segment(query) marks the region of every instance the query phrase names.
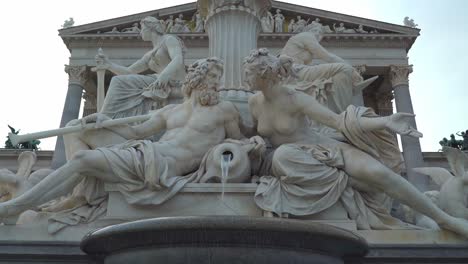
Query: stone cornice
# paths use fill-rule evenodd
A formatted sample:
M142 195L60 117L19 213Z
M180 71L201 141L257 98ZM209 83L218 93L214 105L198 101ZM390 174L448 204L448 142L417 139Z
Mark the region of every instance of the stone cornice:
M372 28L376 28L380 31L389 31L405 35L419 35L420 29L403 26L364 18L332 12L283 2L276 1L272 1L272 9L280 8L286 12L291 12L304 15L311 17L318 17L324 19L342 22L357 25L361 25ZM166 16L180 13L193 12L197 9L197 5L196 1L191 3L159 9L149 11L131 15L110 19L78 26L63 29L59 30L59 35L64 36L74 34L79 34L84 32L97 31L102 31L103 28L111 29L113 27L136 22L147 16L155 16L164 17Z
M409 85L409 81L408 78L410 73L412 73L413 69L413 65L390 65L390 69L389 74L392 87L396 87L400 85Z
M417 37L416 35L386 34L325 34L321 43L325 46L344 47L356 46L357 47L380 47L403 48L407 51L410 49ZM87 34L65 35L62 36L64 42L67 46L69 50L74 47L89 46L99 46L98 43L113 41L132 42L133 47L150 47L151 43L141 41L139 34L132 34L126 33L114 34L108 33L106 34ZM282 42L286 42L289 38L296 34L288 33L261 33L259 36L259 40L264 41L273 41L282 40ZM206 41L209 36L205 33L185 33L176 35L186 42L191 40ZM190 44L186 46L198 46ZM114 43L118 46L118 42Z

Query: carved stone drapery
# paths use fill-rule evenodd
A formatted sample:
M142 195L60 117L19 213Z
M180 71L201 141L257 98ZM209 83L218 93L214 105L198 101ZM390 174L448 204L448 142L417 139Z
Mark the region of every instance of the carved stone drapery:
M413 69L413 65L390 65L390 80L392 84L392 88L401 85L409 85L409 81L408 78L410 73L412 73Z

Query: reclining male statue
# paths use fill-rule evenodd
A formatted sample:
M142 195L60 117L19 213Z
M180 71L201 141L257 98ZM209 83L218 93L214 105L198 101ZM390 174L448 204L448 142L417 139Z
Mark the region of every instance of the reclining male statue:
M216 58L210 58L197 61L191 67L184 83L183 90L186 97L182 104L174 105L169 105L159 110L147 121L141 124L133 126L126 125L109 128L116 133L129 140L121 144L93 150L80 150L64 165L46 177L33 187L17 197L4 203L0 203L0 217L15 215L71 192L85 177L93 177L103 182L117 184L121 192L129 203L148 204L160 204L173 196L188 182L197 181L200 175L193 173L199 166L205 153L214 146L222 142L227 138L239 139L243 137L239 128L239 113L232 103L218 100L217 88L223 72L222 62ZM143 139L162 130L167 130L158 142L134 139Z

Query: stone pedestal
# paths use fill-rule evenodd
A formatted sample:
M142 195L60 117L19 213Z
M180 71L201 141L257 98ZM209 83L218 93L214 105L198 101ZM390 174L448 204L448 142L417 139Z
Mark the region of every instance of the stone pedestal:
M68 122L79 117L79 113L84 84L86 80L86 66L75 66L65 65L65 71L69 76L69 81L67 94L60 124L60 127L64 127ZM53 159L51 167L55 169L61 166L66 162L66 158L64 144L62 135L57 138Z
M261 29L260 20L260 15L267 9L271 7L270 1L263 0L245 1L236 1L230 0L226 1L204 0L200 0L198 3L201 13L206 15L206 22L205 27L209 37L209 56L215 56L224 60L224 89L243 89L243 67L242 63L244 58L250 53L250 51L257 48L257 41L258 35Z
M260 264L293 263L342 264L346 258L352 258L357 262L368 252L368 245L363 238L349 231L324 224L314 223L305 223L301 221L276 218L246 217L236 216L211 217L169 217L144 220L108 227L94 232L86 236L81 243L82 250L92 256L103 259L105 263L111 264L130 263L230 263L251 263Z
M426 191L428 187L428 178L425 176L416 174L412 169L416 167L420 167L424 166L423 158L420 143L418 138L402 135L401 139L408 180L416 186L420 191ZM409 84L408 77L412 70L412 65L390 65L390 79L394 93L395 101L397 112L404 112L414 114L409 89ZM414 116L411 121L414 128L417 128Z

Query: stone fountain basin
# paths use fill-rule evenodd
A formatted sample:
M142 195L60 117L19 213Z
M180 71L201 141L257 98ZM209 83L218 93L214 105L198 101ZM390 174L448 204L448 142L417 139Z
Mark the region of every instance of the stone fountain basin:
M107 227L90 233L84 237L81 243L81 249L91 256L109 264L132 263L195 263L199 264L208 263L266 263L270 264L283 263L344 263L345 258L356 260L364 256L368 250L368 246L365 240L351 231L324 224L277 218L227 216L204 216L202 217L166 217L142 220Z

